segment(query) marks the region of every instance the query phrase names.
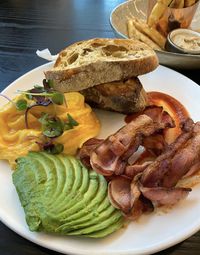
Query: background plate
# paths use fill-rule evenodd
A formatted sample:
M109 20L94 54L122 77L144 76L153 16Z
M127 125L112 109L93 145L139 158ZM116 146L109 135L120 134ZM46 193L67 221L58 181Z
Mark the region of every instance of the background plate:
M116 7L112 12L110 16L110 23L114 30L117 37L127 38L127 20L132 17L135 17L146 20L147 6L148 5L147 0L131 0L133 1L128 1L121 4ZM156 51L159 58L160 65L161 64L175 68L186 69L198 69L200 66L200 55L181 54L163 51ZM200 3L192 22L191 27L193 29L200 32Z
M190 194L187 199L181 202L171 210L166 213L159 211L141 217L138 221L130 223L127 228L123 229L112 235L103 239L95 240L87 238L68 237L51 235L40 233L33 233L29 231L25 221L23 209L21 208L20 203L11 178L12 173L7 163L1 160L0 165L0 219L5 224L20 235L40 245L56 251L68 254L101 255L118 255L149 254L159 251L182 241L192 235L200 229L200 199L199 195L200 189L200 185L196 186ZM183 103L188 110L195 121L200 120L199 97L200 99L200 87L189 79L180 74L165 67L159 66L154 72L140 77L146 91L161 91L173 96ZM44 77L43 72L53 66L51 62L47 64L37 68L21 77L4 90L4 94L13 97L17 89L26 89L30 88L35 84L40 84ZM104 137L116 130L124 124L124 116L120 114L115 114L110 112L96 111L102 123L101 137ZM0 105L5 104L5 99L0 98Z

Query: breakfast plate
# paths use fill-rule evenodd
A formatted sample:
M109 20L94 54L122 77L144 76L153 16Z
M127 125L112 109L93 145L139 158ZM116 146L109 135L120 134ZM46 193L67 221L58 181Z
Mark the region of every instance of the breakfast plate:
M110 23L115 32L115 35L119 38L128 38L127 33L127 20L134 17L146 20L147 10L147 0L130 0L132 1L127 1L119 5L111 12L110 17ZM198 69L200 65L200 55L196 55L176 53L164 51L156 51L159 59L160 64L175 68L186 69ZM195 15L192 22L191 27L194 30L200 32L200 5L199 5Z
M187 199L186 199L167 211L158 210L148 215L143 215L138 221L129 223L126 227L107 237L102 239L94 239L79 237L74 237L60 236L41 233L30 232L26 224L23 210L21 206L14 186L12 183L12 172L6 161L0 161L0 201L1 205L0 210L0 218L2 222L18 234L31 241L44 247L66 254L88 254L99 255L118 254L122 255L145 254L150 254L165 249L178 243L184 240L192 235L200 229L200 200L199 195L200 189L200 185L195 186ZM172 70L160 65L154 72L141 76L140 79L143 84L146 91L158 91L169 94L179 100L188 110L195 122L200 119L199 99L200 97L200 87L194 82L182 75ZM45 75L42 73L52 67L53 63L48 63L33 70L19 78L2 92L9 97L14 97L17 90L27 90L36 84L40 84ZM102 127L100 136L105 137L118 129L125 124L124 119L124 115L97 110L96 113L102 123ZM0 97L0 105L5 104L5 99Z

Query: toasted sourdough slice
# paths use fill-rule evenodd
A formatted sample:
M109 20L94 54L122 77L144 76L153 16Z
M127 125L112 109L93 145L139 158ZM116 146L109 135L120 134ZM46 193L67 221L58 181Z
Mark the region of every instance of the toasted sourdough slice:
M136 40L130 39L112 39L98 38L96 39L92 39L85 41L78 42L61 51L52 69L45 72L46 80L53 80L53 85L55 89L63 92L78 91L100 84L120 80L126 79L147 73L154 70L158 65L158 59L154 51L146 45Z
M134 112L138 112L144 109L147 105L147 96L145 91L142 85L137 77L134 77L124 81L116 81L108 83L100 84L84 90L79 92L84 95L85 101L91 105L91 106L103 109L110 110L126 114L129 114Z

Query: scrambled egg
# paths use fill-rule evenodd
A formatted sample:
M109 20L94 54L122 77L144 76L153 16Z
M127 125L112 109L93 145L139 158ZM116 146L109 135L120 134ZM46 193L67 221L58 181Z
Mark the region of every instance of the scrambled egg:
M40 149L38 143L42 137L41 124L38 120L41 116L42 112L51 114L55 114L61 119L65 121L68 113L80 124L72 129L64 131L62 135L54 139L55 143L60 143L64 145L64 149L63 153L70 155L74 155L79 147L80 148L85 141L99 134L100 124L91 107L84 103L84 98L79 92L73 92L69 93L65 93L65 97L67 104L60 105L50 104L48 107L40 106L33 107L28 114L28 129L26 128L25 119L25 111L21 111L17 110L15 104L10 102L2 107L0 109L0 159L8 160L10 164L14 167L16 158L26 155L30 151L39 151ZM15 102L23 96L19 96L14 99Z

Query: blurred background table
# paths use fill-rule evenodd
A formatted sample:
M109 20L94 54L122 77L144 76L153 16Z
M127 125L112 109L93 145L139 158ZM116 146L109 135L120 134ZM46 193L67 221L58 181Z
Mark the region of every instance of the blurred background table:
M47 62L37 57L35 53L37 49L49 48L54 55L68 45L76 41L97 37L115 37L109 23L109 16L112 9L123 1L121 0L34 0L30 1L24 0L0 0L0 90L2 90L13 81L28 71ZM0 254L5 255L57 255L59 254L36 245L24 239L16 234L0 223ZM157 255L165 254L170 255L186 255L190 254L195 255L200 254L200 231L187 240L173 247L161 252L157 253ZM177 70L180 72L199 84L200 84L199 70Z

